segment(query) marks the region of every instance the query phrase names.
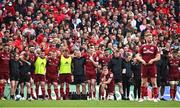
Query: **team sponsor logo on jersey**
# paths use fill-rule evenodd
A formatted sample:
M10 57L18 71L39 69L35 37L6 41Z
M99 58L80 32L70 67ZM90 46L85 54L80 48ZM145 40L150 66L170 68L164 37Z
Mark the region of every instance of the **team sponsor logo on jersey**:
M146 50L142 52L144 53L148 53L153 54L154 52L150 50Z

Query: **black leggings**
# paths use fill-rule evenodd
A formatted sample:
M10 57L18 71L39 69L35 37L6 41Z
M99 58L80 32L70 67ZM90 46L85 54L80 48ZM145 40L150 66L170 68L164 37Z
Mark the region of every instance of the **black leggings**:
M138 100L140 98L140 89L141 89L141 79L134 79L135 82L134 82L134 98L137 98L137 95L138 95ZM139 93L137 94L137 93Z
M128 77L125 75L123 75L123 89L124 97L129 98L130 88L130 77Z

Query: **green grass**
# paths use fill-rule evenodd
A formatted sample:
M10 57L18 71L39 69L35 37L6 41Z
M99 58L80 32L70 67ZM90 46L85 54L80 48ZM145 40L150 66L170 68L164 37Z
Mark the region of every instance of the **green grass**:
M120 108L124 107L129 108L135 107L136 108L144 107L149 108L174 108L172 107L180 108L180 102L170 101L161 101L157 103L152 102L148 101L147 101L140 103L132 101L96 101L92 101L74 100L59 101L41 100L37 100L35 101L0 101L0 108L14 107L18 108L23 107L21 108L30 107L28 108L37 107L46 107L51 108L49 107L62 108L86 108L84 107L93 108L104 108L104 107L108 108L112 108L117 107L115 108Z

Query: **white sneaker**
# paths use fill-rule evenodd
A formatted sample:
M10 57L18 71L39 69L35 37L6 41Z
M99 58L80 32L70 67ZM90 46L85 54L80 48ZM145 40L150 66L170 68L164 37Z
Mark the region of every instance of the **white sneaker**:
M93 99L88 97L87 100L91 100Z
M148 100L148 97L146 96L143 97L144 100Z
M97 100L96 97L92 97L92 100Z
M156 98L155 97L154 102L158 102L158 99Z
M22 97L21 100L26 100L26 98L24 97Z
M140 98L138 102L143 102L145 100L141 98Z
M35 100L31 97L26 100L30 101Z
M0 99L1 100L7 100L3 97L1 98Z

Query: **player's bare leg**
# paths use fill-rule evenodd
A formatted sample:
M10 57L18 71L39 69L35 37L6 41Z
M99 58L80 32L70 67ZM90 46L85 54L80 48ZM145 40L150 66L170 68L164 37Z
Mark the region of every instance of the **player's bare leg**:
M1 79L0 82L0 100L4 100L4 92L6 80L5 79Z
M178 82L176 81L170 81L170 96L171 100L173 100L174 102L175 99L177 86Z
M58 91L58 83L57 82L53 82L54 87L54 91L56 95L56 100L60 100L60 97Z
M43 99L47 98L46 97L45 90L45 82L43 81L40 82L42 93Z
M36 93L36 99L38 99L39 93L39 82L36 82L36 91L35 89Z
M100 98L101 100L105 100L105 90L107 86L105 84L101 84L100 87Z
M82 83L81 86L82 84L82 95L81 99L86 100L86 83Z
M31 77L30 80L30 84L31 94L30 92L32 99L36 99L34 95L34 91L33 84L34 86L34 81Z
M76 87L76 91L77 95L80 95L80 84L77 84Z
M89 80L87 80L88 84L88 87L89 99L93 98L92 97L92 92L91 85L91 81Z
M144 101L144 97L148 96L147 95L147 80L149 79L145 78L142 78L141 81L141 97L139 101L139 102L143 102Z
M122 99L126 98L124 96L123 89L123 85L120 81L119 83L117 83L119 90L120 95L121 93Z
M153 88L152 91L153 96L154 100L154 102L158 102L158 91L157 82L157 78L151 78L151 83Z
M76 87L76 92L78 97L76 98L79 99L80 99L80 84L77 84Z
M52 100L51 93L51 83L49 83L48 86L48 91L47 89L48 93L48 99L51 100Z
M30 99L31 89L30 82L26 82L27 92L27 99L29 100Z
M93 79L91 81L91 88L93 95L92 94L93 97L91 98L96 99L96 81L97 80Z
M60 86L60 93L62 98L64 99L65 98L64 95L64 83L61 83Z
M23 99L24 97L24 82L20 84L20 94Z
M69 99L70 86L69 83L66 82L66 94L65 98L68 99Z
M11 81L11 86L10 95L11 97L9 98L14 99L14 96L18 82L19 81L13 81L15 80Z

